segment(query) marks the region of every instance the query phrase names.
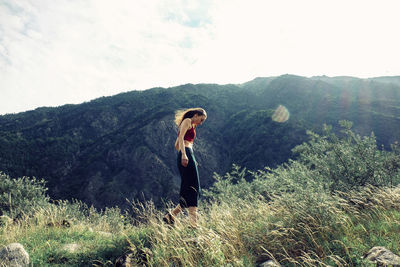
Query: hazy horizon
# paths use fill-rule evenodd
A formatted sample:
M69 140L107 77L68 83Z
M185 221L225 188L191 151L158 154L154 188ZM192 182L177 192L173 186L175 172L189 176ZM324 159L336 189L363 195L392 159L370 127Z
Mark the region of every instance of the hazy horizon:
M55 108L60 107L66 105L77 105L85 103L104 97L111 97L120 94L127 93L133 91L144 91L149 90L155 88L165 88L167 89L176 86L167 87L163 87L159 86L161 87L153 87L141 90L136 90L124 91L118 92L112 95L108 95L100 96L80 102L76 103L65 103L60 105L48 106L41 106L35 107L31 109L24 110L17 112L0 114L0 116L20 113L34 110L40 108ZM252 81L259 78L274 78L279 77L285 75L290 75L302 77L307 78L319 77L338 78L345 77L359 79L363 79L384 78L399 78L400 80L400 75L392 76L385 76L369 77L363 78L352 76L341 75L337 76L330 76L324 75L308 76L310 77L297 75L295 74L285 73L285 74L274 76L262 76L256 77L248 81L244 81L243 83L238 83L238 85L248 82ZM198 84L217 84L215 83L195 83ZM185 85L183 84L179 84L175 86ZM225 84L221 84L221 83L217 85L227 85ZM193 83L186 83L189 84L195 84ZM234 84L232 83L226 83L229 84Z

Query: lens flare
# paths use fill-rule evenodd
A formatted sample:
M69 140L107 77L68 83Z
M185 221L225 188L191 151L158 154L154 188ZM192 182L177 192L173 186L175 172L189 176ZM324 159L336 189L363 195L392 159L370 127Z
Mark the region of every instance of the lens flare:
M289 118L290 114L288 110L285 106L281 105L279 105L276 109L271 118L272 118L273 121L281 123L286 122Z

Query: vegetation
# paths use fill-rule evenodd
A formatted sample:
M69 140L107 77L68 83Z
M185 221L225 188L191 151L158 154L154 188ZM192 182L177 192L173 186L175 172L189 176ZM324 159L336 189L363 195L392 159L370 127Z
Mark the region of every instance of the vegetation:
M179 191L179 176L176 167L173 145L178 130L173 126L173 114L175 110L187 107L202 106L207 110L209 118L198 132L198 141L195 146L203 187L208 188L213 184L213 173L226 173L234 163L253 171L266 167L275 168L293 157L291 149L307 140L306 128L321 134L320 128L323 123L332 125L331 133L339 134L338 120L350 120L354 122L354 132L363 136L374 132L378 144L390 151L390 146L400 135L400 88L399 77L384 77L373 79L360 79L348 77L316 77L308 78L291 75L284 75L277 77L259 78L241 85L188 84L170 88L155 88L143 91L132 91L109 97L104 97L78 105L67 105L55 108L42 108L22 113L0 116L0 170L12 177L35 177L46 180L49 195L54 199L78 199L98 208L103 208L117 205L126 209L126 199L152 200L160 208L166 200L174 200ZM279 105L285 106L290 114L290 119L282 123L272 121L271 116ZM374 165L365 166L365 172L371 171ZM387 174L376 174L378 180ZM338 176L344 170L338 170Z
M344 128L341 132L344 136L340 140L335 134L331 132L331 127L324 125L324 136L322 137L314 133L308 132L312 140L297 147L293 150L300 155L298 161L303 164L316 173L315 177L320 177L317 179L323 179L324 184L332 191L352 189L361 186L369 185L378 186L392 186L400 181L399 166L400 168L399 148L397 143L393 144L390 151L378 150L375 135L372 133L370 137L362 137L351 131L352 123L347 121L340 121L340 125Z
M29 179L28 177L24 177L16 179L12 179L8 176L0 172L0 210L2 214L7 215L11 218L17 218L26 215L31 215L37 207L46 207L49 201L49 198L46 194L45 181L40 179L40 181L35 178Z
M374 136L362 137L353 133L350 122L342 122L342 136L335 136L327 126L321 135L309 132L310 140L294 149L298 158L275 168L266 167L257 171L249 171L236 165L223 176L215 174L215 183L206 193L200 209L199 227L195 229L188 227L186 216L179 217L174 228L161 223L163 213L150 202L145 204L131 203L130 210L122 211L116 207L99 211L80 202L61 201L31 206L12 222L5 223L1 226L0 244L4 245L19 241L28 251L34 266L113 266L121 255L131 254L133 266L246 266L253 266L268 259L286 266L369 266L362 257L372 246L385 246L396 254L400 253L399 239L400 221L399 151L395 145L390 152L378 148ZM23 197L13 191L25 190L20 181L37 188L40 193L30 197L35 200L45 191L44 184L28 178L13 180L2 174L1 183L8 184L14 180L17 185L10 189L13 195ZM65 245L73 243L80 248L76 251L66 250ZM3 212L10 212L8 206L2 206ZM13 210L21 206L12 204ZM14 199L15 203L26 201Z

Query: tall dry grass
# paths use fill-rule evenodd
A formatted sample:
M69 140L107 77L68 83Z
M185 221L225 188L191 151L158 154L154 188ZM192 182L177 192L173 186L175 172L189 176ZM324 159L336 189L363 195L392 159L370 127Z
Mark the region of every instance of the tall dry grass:
M101 213L77 203L73 204L65 202L41 209L37 208L34 216L23 218L17 222L2 226L0 238L2 244L17 242L26 244L34 263L39 266L90 266L114 266L116 259L125 253L133 254L132 261L133 266L254 266L266 260L273 260L284 266L360 266L367 263L360 257L373 246L381 245L386 246L397 254L400 250L400 188L380 188L369 186L357 191L338 192L334 195L316 191L307 194L287 193L267 199L260 195L254 195L244 199L230 197L229 202L219 200L200 205L199 228L191 229L187 216L183 214L178 216L176 224L172 227L164 224L161 220L164 212L156 209L152 203L132 203L131 217L116 210L111 210ZM82 245L80 253L75 255L63 253L61 247L71 241ZM72 225L64 228L60 223L67 219ZM101 236L100 231L113 233L111 237Z
M254 266L266 260L273 260L284 266L359 266L363 261L360 255L366 252L365 248L378 244L369 244L370 240L363 240L362 234L355 230L357 225L362 225L374 232L374 227L368 225L373 221L380 225L392 225L397 218L392 212L400 211L400 188L378 188L369 186L360 191L354 191L332 195L310 195L299 197L288 194L277 197L272 201L267 202L260 196L254 197L251 201L238 199L233 203L221 202L209 203L201 207L200 212L199 227L195 229L190 228L186 216L179 216L176 226L171 227L159 222L163 214L153 209L150 213L145 207L146 226L152 229L149 239L150 248L136 265L145 264L149 266ZM365 246L364 251L360 251L346 240L358 239L359 243ZM132 250L139 251L144 249L136 247ZM380 233L369 233L373 235Z

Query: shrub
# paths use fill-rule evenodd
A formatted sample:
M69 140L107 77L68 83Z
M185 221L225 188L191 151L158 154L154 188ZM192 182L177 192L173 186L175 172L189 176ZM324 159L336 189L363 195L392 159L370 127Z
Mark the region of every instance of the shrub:
M208 189L202 190L202 195L208 199L214 201L233 201L237 199L246 199L252 196L252 194L248 194L251 192L251 183L247 182L246 177L249 173L245 168L241 168L240 166L233 164L231 171L226 173L223 177L214 172L214 177L215 181L213 185Z
M394 144L391 151L387 151L377 148L375 136L363 137L354 133L351 129L352 124L347 121L340 121L343 137L339 138L331 131L331 127L325 125L322 136L309 131L310 140L294 148L293 152L298 154L298 158L283 164L274 169L267 167L262 170L252 172L233 164L232 171L222 176L215 174L215 183L203 194L209 199L221 201L233 201L238 198L247 199L260 195L268 200L286 193L291 193L299 195L308 195L309 193L345 191L368 185L377 186L394 186L400 183L400 148L398 144Z
M327 191L322 182L323 179L317 171L309 169L306 165L296 161L290 160L289 162L281 165L274 169L267 167L262 170L252 172L233 164L232 170L223 176L215 174L215 182L208 190L204 190L204 196L213 201L233 203L238 199L245 201L250 201L254 199L262 199L268 201L272 200L287 194L297 195L301 197L313 193L325 193Z
M347 121L339 121L343 129L341 132L345 137L339 139L335 134L331 132L331 127L325 125L323 130L323 135L319 135L310 131L307 132L311 139L310 141L294 148L293 152L299 154L298 161L306 166L310 169L316 171L331 191L339 190L345 191L369 184L375 186L393 186L399 183L400 179L400 154L397 144L392 146L392 151L381 150L377 148L376 139L373 133L368 137L362 137L351 131L352 123Z
M45 180L38 180L35 178L31 178L25 177L14 179L3 173L0 173L0 212L11 217L12 218L16 218L25 215L29 215L34 211L35 207L49 205L49 198L46 194L47 189L45 186Z

